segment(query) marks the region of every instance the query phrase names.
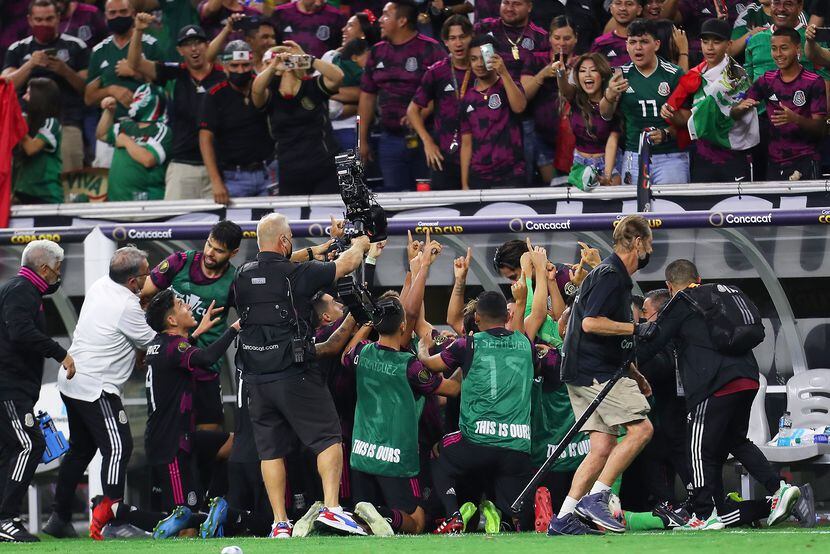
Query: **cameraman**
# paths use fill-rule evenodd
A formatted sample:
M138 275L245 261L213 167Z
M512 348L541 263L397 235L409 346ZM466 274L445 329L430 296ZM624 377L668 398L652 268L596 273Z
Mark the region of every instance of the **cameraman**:
M314 354L311 319L312 308L311 299L319 290L333 285L335 281L358 268L369 245L368 237L363 236L353 239L350 247L334 262L293 263L289 260L292 250L292 234L287 217L272 212L261 219L257 227L258 254L256 262L245 264L238 274L233 285L239 313L242 321L238 359L246 383L250 384L249 408L264 481L274 514L271 537L290 538L292 531L285 508L285 457L291 451L295 436L316 455L324 493L324 506L317 515L309 512L303 519L315 517L317 522L346 533L366 534L339 505L338 492L343 461L339 420L331 396L320 373Z

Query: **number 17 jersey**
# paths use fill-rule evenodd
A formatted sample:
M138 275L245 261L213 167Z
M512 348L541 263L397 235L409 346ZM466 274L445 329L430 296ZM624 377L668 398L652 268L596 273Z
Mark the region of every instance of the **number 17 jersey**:
M622 94L618 110L624 120L624 150L638 153L640 137L643 130L650 127L667 128L668 124L660 115L660 110L676 87L683 72L681 68L658 57L656 67L650 75L646 76L632 63L621 66L623 75L630 85ZM668 142L653 146L652 154L662 154L679 151L676 141L670 138Z

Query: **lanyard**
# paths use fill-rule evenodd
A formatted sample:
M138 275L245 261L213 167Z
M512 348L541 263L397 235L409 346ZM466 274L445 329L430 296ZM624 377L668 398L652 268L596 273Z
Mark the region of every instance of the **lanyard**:
M450 59L450 71L454 89L456 97L459 100L463 98L465 94L468 87L471 71L469 67L466 71L462 85L460 90L459 88L455 71L455 68Z

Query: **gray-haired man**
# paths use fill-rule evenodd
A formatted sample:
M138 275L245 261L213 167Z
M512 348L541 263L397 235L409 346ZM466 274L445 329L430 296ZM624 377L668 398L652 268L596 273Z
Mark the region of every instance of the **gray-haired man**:
M132 245L116 250L110 262L109 274L95 281L87 292L73 337L70 353L76 361L76 375L70 382L62 372L59 376L58 384L67 412L70 434L70 450L62 461L58 478L53 512L44 529L46 533L59 538L75 536L69 521L76 487L97 450L102 452L101 479L105 500L123 498L126 468L131 455L133 443L127 418L121 399L122 387L129 377L136 362L135 348L144 350L156 335L147 323L139 302L139 294L149 273L147 254ZM96 523L93 519L90 535L95 535Z

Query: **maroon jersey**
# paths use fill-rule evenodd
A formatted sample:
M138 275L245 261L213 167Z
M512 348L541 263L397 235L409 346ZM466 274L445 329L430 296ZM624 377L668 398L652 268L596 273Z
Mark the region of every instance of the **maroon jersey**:
M333 6L326 4L318 11L311 13L305 13L300 10L297 3L293 2L278 6L273 13L272 20L277 31L278 41L292 40L300 45L306 53L321 57L328 51L336 49L341 45L342 37L342 29L345 24L345 16Z
M459 126L460 122L460 98L473 85L474 77L469 70L458 69L452 66L451 62L448 58L438 62L430 67L424 75L413 99L414 104L426 109L430 102L434 102L433 129L433 136L445 157L455 164L459 164L459 152L450 153L450 146L455 138L460 146Z
M489 34L494 40L494 48L496 52L504 61L511 76L515 81L519 80L523 70L529 64L534 53L543 53L551 51L548 33L543 29L530 21L525 27L514 27L506 25L498 18L482 20L474 26L476 34Z
M380 124L384 131L400 135L405 131L400 121L406 114L406 110L416 91L427 68L446 57L446 53L436 41L422 34L418 34L403 44L395 45L387 41L382 41L372 47L362 78L360 87L363 92L377 94L380 113Z
M616 114L611 121L606 121L601 117L598 104L592 104L592 110L587 121L582 112L573 104L569 119L571 127L576 139L575 148L580 152L588 154L598 154L605 152L605 145L611 133L621 131L619 118Z
M198 6L197 10L201 21L201 25L210 39L215 38L222 30L225 25L228 18L233 14L240 13L248 17L261 16L260 12L251 8L243 7L239 10L231 10L223 6L215 13L209 16L204 16L204 9L208 0L203 0ZM232 31L227 39L229 42L233 40L244 40L244 33L241 31Z
M546 78L535 96L529 103L528 110L533 118L537 137L548 145L554 145L559 124L560 112L560 102L557 82L555 78ZM523 74L535 75L551 62L549 53L535 53Z
M62 19L59 24L59 29L61 33L67 34L81 39L91 48L107 37L109 33L102 13L95 6L78 2L75 9L70 17L66 19Z
M615 32L611 31L596 38L593 43L590 50L592 52L598 52L604 55L612 67L619 67L628 63L631 61L626 48L626 38L618 36Z
M475 2L474 9L475 21L479 22L485 19L496 18L500 18L500 8L501 0L476 0Z

